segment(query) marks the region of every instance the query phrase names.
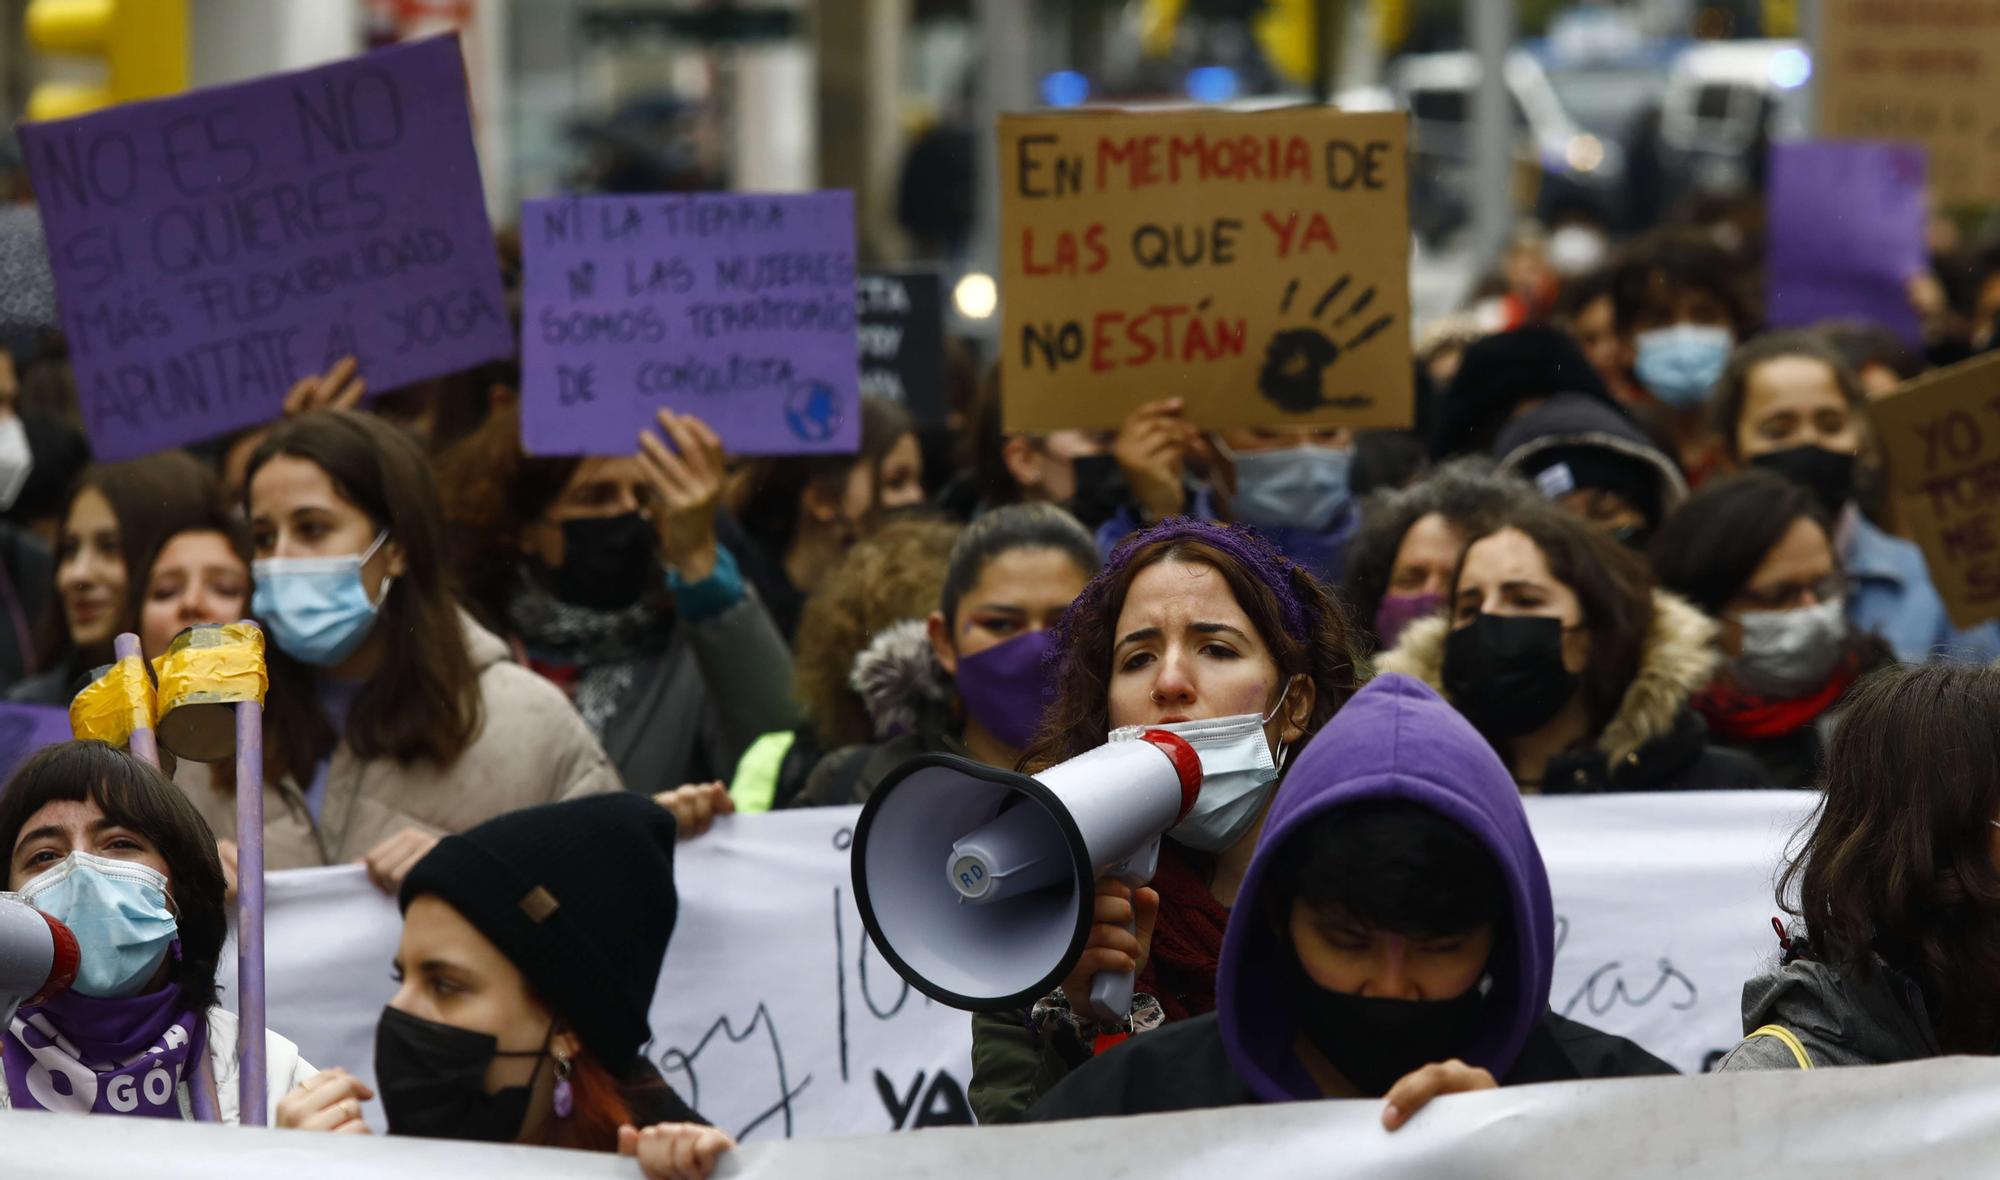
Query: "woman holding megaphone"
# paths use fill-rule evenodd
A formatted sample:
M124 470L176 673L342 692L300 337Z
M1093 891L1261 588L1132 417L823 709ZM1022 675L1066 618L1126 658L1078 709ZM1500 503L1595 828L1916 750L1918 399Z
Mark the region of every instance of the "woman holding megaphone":
M100 742L80 741L49 747L30 758L0 793L0 848L7 856L5 888L67 925L79 940L80 970L70 990L42 1004L23 1007L0 1033L0 1108L238 1123L237 1017L218 1005L216 973L227 929L224 876L210 829L183 794L157 770ZM281 1097L316 1077L292 1041L266 1032L269 1114L277 1114Z
M1205 781L1192 809L1167 835L1152 885L1135 890L1113 880L1099 882L1095 928L1064 986L1026 1011L974 1017L974 1074L968 1097L982 1123L1016 1121L1038 1098L1103 1045L1139 1029L1212 1011L1223 931L1263 823L1264 813L1291 753L1314 735L1358 687L1357 653L1351 624L1330 592L1253 530L1177 517L1127 539L1065 615L1056 635L1057 696L1026 765L1039 770L1101 746L1115 729L1140 726L1180 733L1201 757ZM1102 1027L1081 1003L1095 974L1137 971L1137 993L1128 1019Z

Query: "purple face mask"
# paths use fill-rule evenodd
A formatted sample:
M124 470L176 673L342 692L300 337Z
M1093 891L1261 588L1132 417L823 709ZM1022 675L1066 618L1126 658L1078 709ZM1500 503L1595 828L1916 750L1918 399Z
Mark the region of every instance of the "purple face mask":
M1034 741L1046 703L1041 665L1054 639L1048 630L1027 632L980 652L960 659L955 679L959 695L969 716L1000 741L1019 751Z
M1410 623L1435 615L1444 603L1444 596L1436 591L1414 594L1391 594L1384 597L1378 606L1375 623L1380 651L1393 648L1404 630Z

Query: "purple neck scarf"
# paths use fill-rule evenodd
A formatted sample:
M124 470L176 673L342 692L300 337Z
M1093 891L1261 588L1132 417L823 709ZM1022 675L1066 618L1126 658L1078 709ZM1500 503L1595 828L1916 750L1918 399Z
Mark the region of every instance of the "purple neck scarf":
M23 1007L0 1037L0 1059L11 1104L17 1109L181 1119L178 1088L191 1078L207 1040L205 1016L183 1003L180 985L170 984L158 992L124 999L96 999L68 992L38 1007Z

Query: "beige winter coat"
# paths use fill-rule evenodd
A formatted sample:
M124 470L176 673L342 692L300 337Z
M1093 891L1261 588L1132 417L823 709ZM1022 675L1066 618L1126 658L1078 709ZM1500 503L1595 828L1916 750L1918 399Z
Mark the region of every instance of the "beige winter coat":
M460 832L498 815L533 805L624 789L613 766L563 692L536 673L512 663L502 640L461 616L482 699L482 721L470 746L453 765L441 768L425 760L405 765L388 759L362 760L343 742L332 753L321 819L315 824L300 786L290 780L265 787L265 861L268 871L352 862L391 836L411 827L437 836ZM207 766L183 763L176 777L220 839L236 838L236 793L216 788Z

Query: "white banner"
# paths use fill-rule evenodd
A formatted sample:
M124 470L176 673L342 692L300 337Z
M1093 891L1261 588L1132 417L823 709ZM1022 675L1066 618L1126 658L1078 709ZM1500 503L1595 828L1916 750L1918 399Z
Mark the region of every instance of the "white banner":
M855 808L724 818L709 834L680 845L676 870L680 913L653 1013L651 1057L678 1091L707 1118L748 1142L899 1130L965 1121L969 1061L969 1017L927 1000L893 973L868 941L852 900L847 851ZM1632 1038L1685 1072L1698 1072L1739 1038L1741 985L1774 959L1772 880L1784 846L1813 801L1803 793L1714 793L1528 799L1528 808L1551 877L1561 938L1551 1003L1559 1013ZM394 905L370 887L358 868L273 873L268 890L270 1023L319 1067L340 1065L371 1080L373 1023L395 989L388 976L400 930Z
M717 1180L1049 1180L1053 1177L1143 1176L1151 1180L1212 1180L1221 1175L1266 1180L1319 1180L1335 1173L1381 1180L1456 1180L1467 1175L1616 1177L1633 1180L1799 1175L1824 1180L1990 1175L2000 1148L2000 1061L1956 1058L1883 1067L1566 1083L1442 1097L1394 1135L1382 1130L1375 1101L1319 1102L1029 1126L947 1129L802 1143L750 1145L722 1157ZM603 1154L393 1138L317 1135L96 1116L88 1129L76 1117L0 1111L7 1180L214 1180L218 1177L283 1177L287 1180L366 1180L476 1176L483 1180L639 1180L635 1162Z

